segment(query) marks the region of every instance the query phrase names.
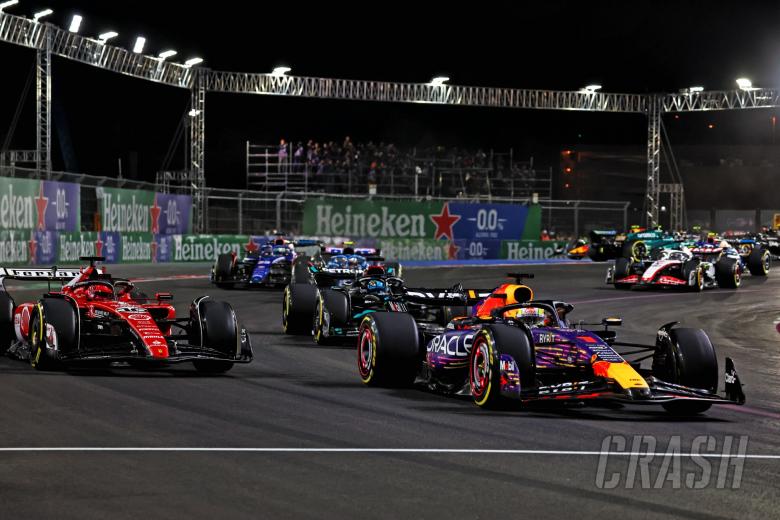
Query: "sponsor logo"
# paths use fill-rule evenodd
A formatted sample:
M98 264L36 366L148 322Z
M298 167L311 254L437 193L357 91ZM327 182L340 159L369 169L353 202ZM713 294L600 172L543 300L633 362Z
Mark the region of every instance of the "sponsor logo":
M103 231L136 232L146 232L150 231L150 211L151 205L138 202L135 194L123 196L121 193L116 193L106 190L101 190L103 226Z
M7 183L7 190L0 194L0 226L5 229L13 228L20 229L31 229L36 227L37 222L35 204L34 205L35 196L31 195L18 195L14 193L14 183Z
M146 311L147 310L141 307L129 306L125 306L123 307L118 307L115 311L122 313L145 313Z
M468 357L473 342L474 334L465 334L451 335L443 334L433 338L429 343L426 348L429 353L440 354L456 357Z
M378 237L421 238L426 237L425 229L426 215L418 214L394 213L386 206L381 206L377 213L352 213L352 205L347 205L342 212L334 211L334 206L329 204L319 204L316 209L316 235L341 235L367 237Z
M174 249L174 261L215 261L218 255L231 252L240 253L245 245L244 242L219 240L216 236L210 237L204 237L173 235Z
M540 245L537 241L536 245L531 241L526 243L520 242L506 242L506 246L507 254L506 259L515 260L537 260L548 259L554 257L556 253L557 243L551 242L548 244Z
M150 315L146 314L132 314L126 317L128 319L136 321L147 321L152 319Z

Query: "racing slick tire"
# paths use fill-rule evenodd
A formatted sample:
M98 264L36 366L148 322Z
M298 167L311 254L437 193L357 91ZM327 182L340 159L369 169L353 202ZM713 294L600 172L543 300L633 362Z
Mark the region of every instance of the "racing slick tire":
M483 408L502 408L509 403L510 399L501 394L502 380L506 380L501 368L501 354L511 356L519 374L519 391L536 387L536 372L534 348L528 333L519 327L502 324L493 324L482 329L474 337L469 358L469 384L474 403Z
M604 262L608 260L610 256L603 252L604 247L602 246L595 245L591 243L587 255L593 262Z
M331 345L340 343L345 339L341 336L334 337L329 334L332 327L342 327L346 325L350 317L348 298L344 293L330 289L323 289L319 291L319 297L317 303L317 308L314 318L314 340L319 345Z
M357 358L359 375L364 384L372 386L407 387L414 383L420 362L419 332L414 318L409 314L397 312L375 312L368 315L363 319L359 328L357 344Z
M308 283L310 279L310 274L308 266L308 262L310 261L310 257L306 255L300 255L295 260L292 267L292 283Z
M30 353L30 365L37 370L50 370L58 368L59 362L58 352L66 352L76 349L78 344L78 315L76 310L70 302L64 299L54 298L45 298L35 308L30 323L29 337ZM53 328L55 335L53 339L56 344L56 352L47 346L47 329L49 325Z
M638 260L639 260L647 256L648 252L647 248L647 244L642 240L634 240L630 241L626 241L623 246L622 251L622 257L630 259L632 258Z
M14 313L15 305L14 301L8 293L4 292L0 292L0 355L6 352L13 342L15 338L14 323Z
M233 277L233 264L234 258L232 254L227 253L225 254L220 254L215 262L214 271L214 278L217 288L228 289L234 288L232 283L221 283L225 280L231 280Z
M316 287L307 283L294 283L287 286L284 293L282 322L284 333L294 335L307 335L312 333L313 318L317 306L318 298L318 292Z
M707 334L702 329L686 328L674 328L669 331L669 341L664 342L653 357L652 372L655 377L667 382L707 391L714 394L717 390L718 378L718 365L715 350ZM684 416L696 415L705 411L712 407L708 401L679 400L665 403L661 406L668 412L675 415Z
M715 264L715 275L718 287L723 288L737 289L741 283L741 275L739 262L732 258L724 258L719 259Z
M682 271L684 279L689 282L688 289L695 292L701 292L704 288L704 274L700 266L700 264L695 258L686 262L682 267ZM693 285L689 285L692 277L695 277Z
M402 267L400 263L396 262L385 262L384 265L386 273L389 276L400 278L402 277Z
M190 341L194 344L201 344L206 347L214 349L228 356L232 357L236 355L238 343L238 326L233 308L226 302L207 299L199 302L200 324L192 323ZM232 368L234 363L228 360L220 360L202 359L193 361L193 365L198 372L215 374L227 372ZM194 321L197 317L192 317L192 310L190 320Z
M616 280L619 278L624 278L630 275L631 259L626 257L620 257L615 260L614 280ZM617 289L626 290L631 289L632 284L623 283L619 283L615 282L613 286Z
M770 252L757 245L751 250L751 251L747 259L747 266L752 276L767 276L770 269Z

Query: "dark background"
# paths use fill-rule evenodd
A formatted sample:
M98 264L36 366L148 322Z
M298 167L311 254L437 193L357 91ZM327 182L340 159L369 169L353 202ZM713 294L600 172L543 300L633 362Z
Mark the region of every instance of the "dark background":
M749 76L758 87L780 85L780 2L597 2L547 2L542 6L521 2L472 3L366 2L313 3L225 2L210 7L190 2L52 0L48 2L22 2L7 11L26 16L48 6L56 11L47 21L66 28L74 12L84 17L80 33L88 36L115 29L121 36L111 42L131 49L137 35L147 37L146 52L154 55L170 47L179 51L176 62L200 55L212 69L264 72L285 63L298 75L424 82L442 73L458 84L575 90L595 81L611 92L661 92L702 84L709 89L731 89L736 77ZM502 150L513 148L517 156L535 156L537 164L557 166L562 147L645 145L647 127L643 116L487 109L290 99L272 97L209 94L207 98L207 184L243 188L245 141L274 143L283 137L289 140L341 140L348 134L355 141L393 142L399 146L440 145ZM163 163L189 101L189 93L56 59L53 67L55 168L116 176L118 158L123 158L126 174L153 181L156 170L182 168L183 148L180 142L171 163ZM749 145L772 146L774 137L771 119L776 109L725 113L687 114L665 117L673 145ZM34 63L34 51L1 44L0 141L5 138ZM11 141L11 148L34 148L34 81Z

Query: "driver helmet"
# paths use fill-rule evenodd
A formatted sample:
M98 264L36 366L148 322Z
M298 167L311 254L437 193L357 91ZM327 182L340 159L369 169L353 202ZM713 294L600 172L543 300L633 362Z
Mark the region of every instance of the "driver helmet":
M101 284L94 284L87 287L87 296L91 299L113 299L115 293L108 286Z
M366 284L366 290L370 293L378 293L385 292L387 287L385 281L378 279L370 279Z
M551 321L543 309L538 307L522 307L522 308L507 312L505 315L513 318L524 323L530 327L547 326L551 324Z
M356 257L350 257L348 261L349 268L354 269L356 269L360 267L360 263L358 258Z
M332 258L330 262L331 266L331 267L338 268L346 268L348 265L347 259L343 256L339 256L339 257Z

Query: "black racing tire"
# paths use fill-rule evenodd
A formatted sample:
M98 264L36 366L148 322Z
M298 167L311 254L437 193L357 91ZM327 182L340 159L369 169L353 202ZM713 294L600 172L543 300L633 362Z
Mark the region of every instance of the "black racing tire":
M14 321L14 317L15 303L12 297L6 292L2 291L0 294L0 355L6 352L13 342L15 338Z
M56 298L48 298L41 301L34 311L30 324L29 336L30 352L30 365L37 370L52 370L60 367L59 353L66 353L76 349L78 345L78 331L79 323L77 311L68 300ZM55 331L57 348L58 352L53 352L47 348L45 339L47 325L51 325Z
M723 257L715 263L715 277L719 288L736 289L741 285L741 270L738 260L731 258Z
M199 345L216 350L228 357L233 358L240 354L239 336L237 320L232 306L226 302L208 299L203 300L196 300L197 306L193 305L190 315L191 323L189 341L195 345Z
M443 306L441 313L441 320L440 325L445 326L449 323L455 318L468 317L470 313L470 310L468 306L460 305L455 306Z
M233 283L222 283L225 281L234 279L234 264L233 266L234 259L233 254L227 253L218 255L218 256L214 266L214 280L217 287L225 289L229 289L233 288Z
M592 243L589 249L587 255L593 262L604 262L608 260L609 256L604 253L599 251L599 246L594 246Z
M317 305L318 299L318 292L316 287L307 283L294 283L287 286L284 292L282 321L283 329L286 334L297 335L308 335L312 333L313 320Z
M624 257L620 257L615 260L614 279L616 280L619 278L624 278L630 275L631 259ZM622 290L628 290L632 288L632 284L624 283L620 283L614 282L614 288Z
M291 274L292 283L308 283L310 279L310 273L308 264L311 259L308 255L300 255L295 260L292 267L292 276Z
M630 240L632 241L627 241L623 244L621 256L625 258L633 258L639 260L647 256L648 252L647 248L647 244L642 240Z
M663 343L653 357L652 374L663 381L706 391L714 394L717 390L718 378L718 365L715 350L707 334L702 329L686 328L674 328L669 331L669 341ZM680 400L662 404L664 409L674 415L687 416L699 414L709 409L712 404L706 401Z
M492 324L482 329L475 335L469 357L469 385L474 403L483 408L493 409L505 407L512 399L501 394L502 379L514 382L514 374L507 377L502 373L500 356L504 354L513 357L519 377L516 382L518 391L536 387L536 370L534 348L528 333L520 327L502 324Z
M350 316L349 302L347 296L342 292L329 289L320 289L317 304L317 308L314 317L314 339L317 344L322 345L330 345L340 343L344 341L344 336L339 336L333 337L329 335L331 327L343 327L349 322Z
M402 265L398 262L385 262L384 265L386 273L389 276L400 278L402 277Z
M771 256L769 251L762 248L760 245L756 244L751 251L747 259L747 266L752 276L767 276L770 270Z
M359 374L363 383L371 386L408 387L414 383L420 364L420 338L416 322L410 314L396 312L374 312L364 318L359 328L357 344L357 357Z
M698 260L694 258L686 262L682 267L682 271L684 279L689 282L693 272L695 273L696 281L695 285L688 285L687 288L692 291L697 292L701 292L704 288L704 273L703 273Z

